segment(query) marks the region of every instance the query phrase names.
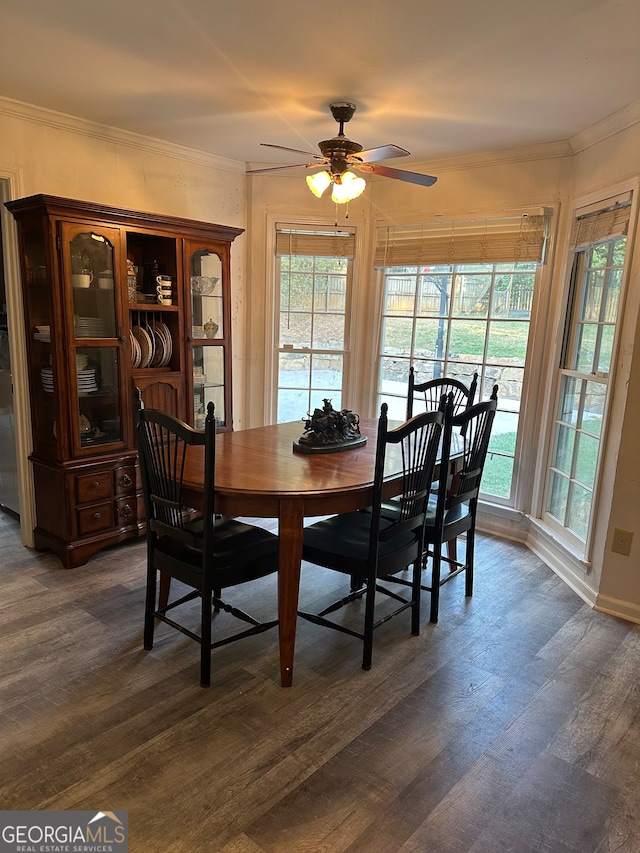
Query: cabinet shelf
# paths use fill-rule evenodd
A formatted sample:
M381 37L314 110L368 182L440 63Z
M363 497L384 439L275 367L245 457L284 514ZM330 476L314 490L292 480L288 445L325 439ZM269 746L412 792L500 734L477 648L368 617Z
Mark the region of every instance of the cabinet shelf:
M129 311L150 312L173 313L180 313L180 307L174 304L170 305L165 305L157 303L134 303L128 303Z

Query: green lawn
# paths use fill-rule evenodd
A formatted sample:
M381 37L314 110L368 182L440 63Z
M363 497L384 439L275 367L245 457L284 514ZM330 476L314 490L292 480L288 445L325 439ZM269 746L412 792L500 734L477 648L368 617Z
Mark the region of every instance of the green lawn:
M451 354L463 354L482 358L485 347L485 338L488 330L489 337L488 348L493 360L518 358L524 365L529 328L528 322L506 321L493 321L488 327L484 320L454 320L451 324L449 348ZM391 353L404 352L408 354L411 350L413 326L412 320L408 318L388 317L385 322L383 352ZM440 321L433 318L425 318L416 320L414 352L433 352L439 333L446 333L446 326L440 330Z
M513 457L497 455L501 452L512 453L515 440L515 433L503 433L492 436L491 445L485 464L481 486L483 492L506 498L510 495L513 467Z

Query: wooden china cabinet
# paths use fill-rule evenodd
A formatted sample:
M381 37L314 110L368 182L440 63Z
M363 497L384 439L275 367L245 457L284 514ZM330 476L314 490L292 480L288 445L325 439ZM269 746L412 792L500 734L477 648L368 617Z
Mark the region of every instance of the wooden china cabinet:
M33 436L32 456L37 519L35 547L54 551L68 569L85 563L96 551L144 533L144 514L135 444L134 391L138 387L145 407L160 408L200 428L208 401L214 401L219 430L232 428L231 381L230 245L243 229L120 209L41 194L5 203L17 221L21 261ZM158 302L156 276L171 287L170 296Z

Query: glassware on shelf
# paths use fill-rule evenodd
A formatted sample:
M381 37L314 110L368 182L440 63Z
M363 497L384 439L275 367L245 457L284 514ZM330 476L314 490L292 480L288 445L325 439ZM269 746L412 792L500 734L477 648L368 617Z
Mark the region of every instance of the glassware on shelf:
M214 292L215 288L219 281L219 277L200 275L193 275L191 278L191 287L194 294L201 295L210 295Z

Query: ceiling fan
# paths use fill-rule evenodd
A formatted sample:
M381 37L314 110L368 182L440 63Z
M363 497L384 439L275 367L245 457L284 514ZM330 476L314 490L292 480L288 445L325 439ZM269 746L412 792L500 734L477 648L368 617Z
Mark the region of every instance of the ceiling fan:
M307 183L314 194L319 198L329 186L333 186L331 199L338 204L347 202L357 197L364 191L366 184L363 178L358 177L354 172L368 173L401 180L423 186L431 186L437 181L436 177L380 165L377 161L410 155L407 150L391 144L364 150L362 145L349 139L344 133L344 126L354 115L356 108L354 104L346 102L330 103L330 109L334 118L339 125L338 134L330 139L319 142L320 154L268 143L261 143L263 146L300 154L313 158L311 162L300 163L252 170L248 170L248 174L263 173L298 167L323 169L307 176Z

